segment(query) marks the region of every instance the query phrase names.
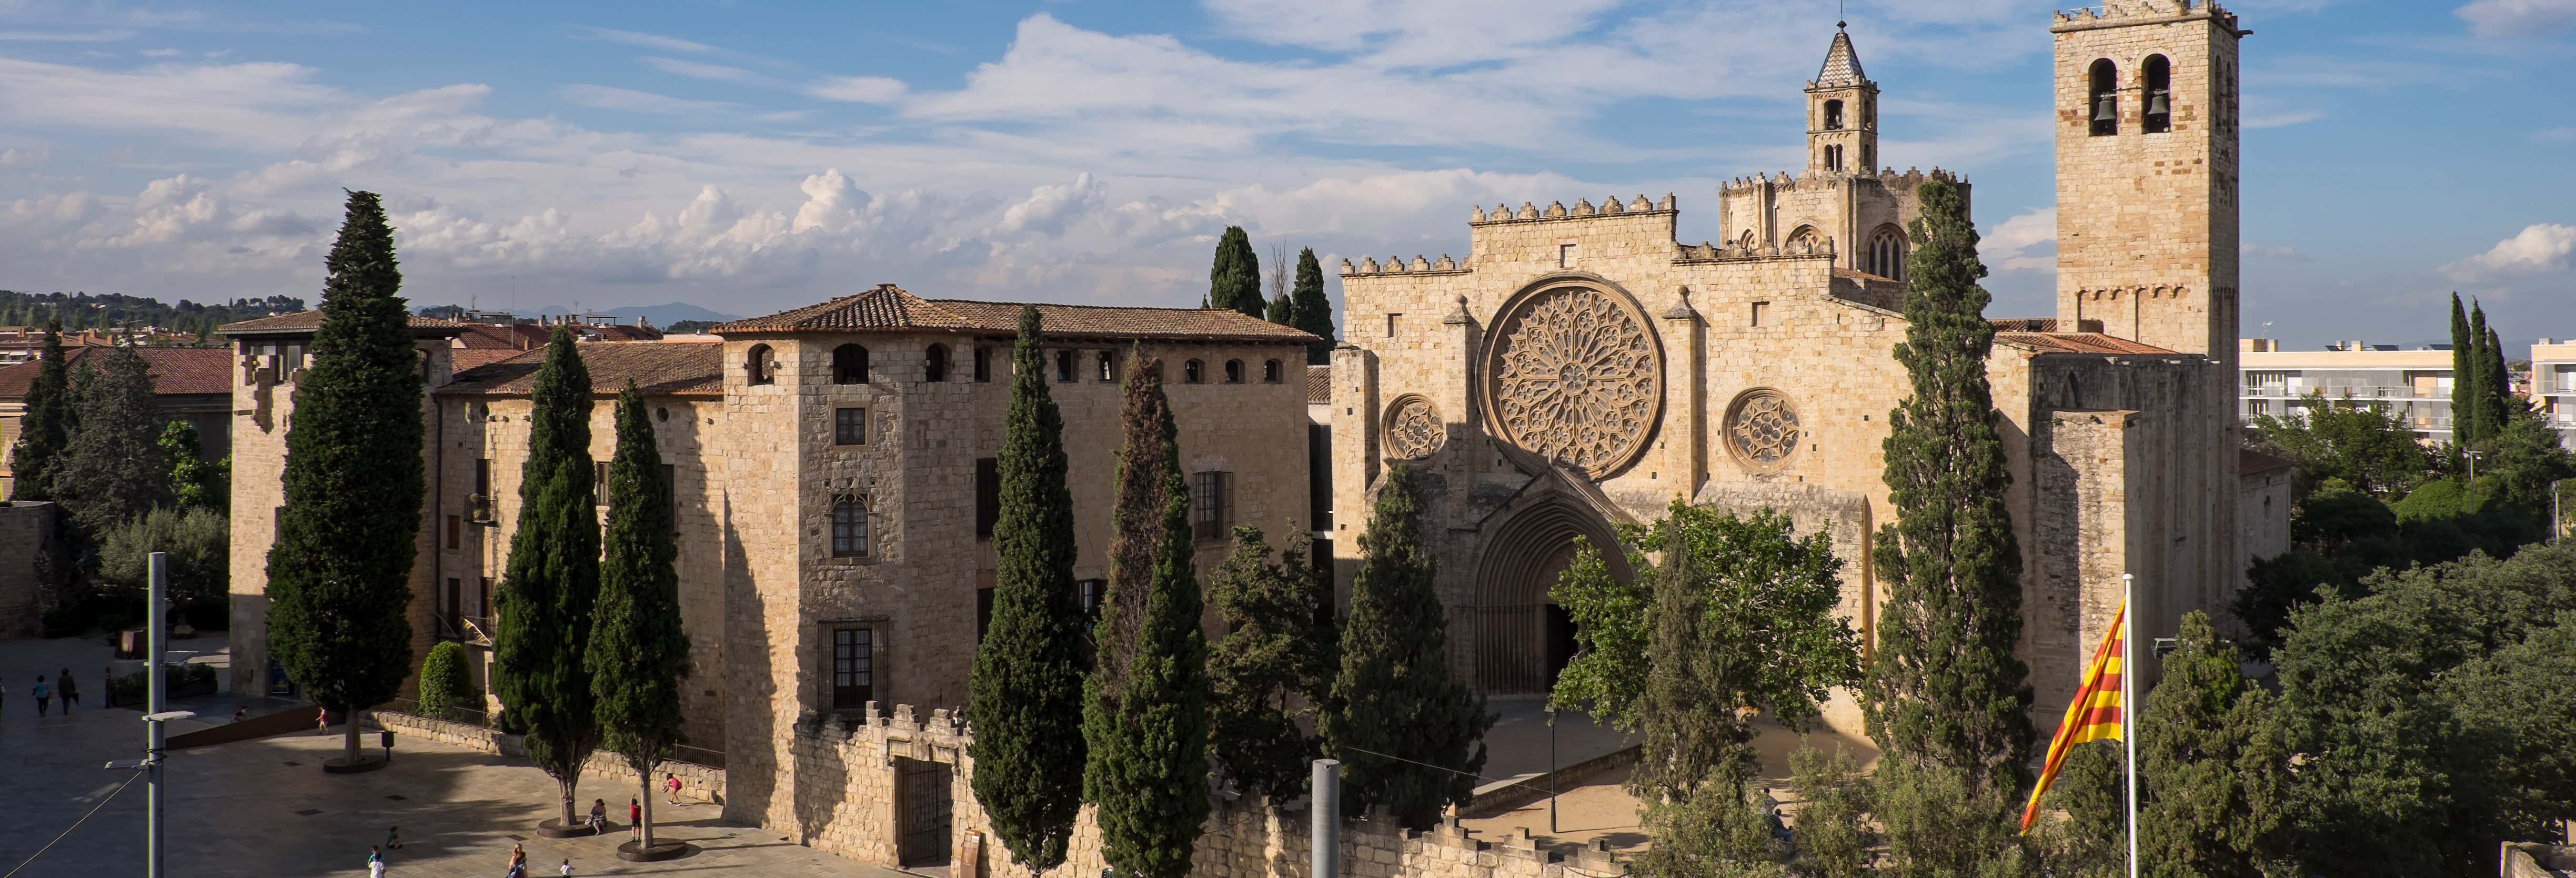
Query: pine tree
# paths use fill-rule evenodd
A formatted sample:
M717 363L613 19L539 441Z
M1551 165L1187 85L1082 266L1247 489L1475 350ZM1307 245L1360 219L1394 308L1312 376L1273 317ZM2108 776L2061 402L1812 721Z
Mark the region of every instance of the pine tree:
M321 319L289 421L282 486L283 509L266 564L269 642L276 659L314 702L350 714L341 761L360 764L356 711L394 697L412 666L407 610L425 487L423 393L391 235L376 193L350 192L346 218L327 260Z
M2473 300L2469 325L2469 353L2466 373L2454 373L2455 386L2464 380L2468 385L2468 405L2465 412L2454 411L2455 438L2465 448L2473 448L2479 443L2492 438L2495 426L2490 419L2493 408L2487 400L2497 391L2488 385L2487 361L2492 357L2487 347L2488 334L2482 309ZM2457 432L2464 422L2467 428L2465 435Z
M48 488L51 467L69 441L74 412L71 400L66 356L60 340L60 321L48 320L39 357L39 364L23 399L24 410L19 435L10 450L13 475L10 500L43 501L53 497Z
M1217 244L1210 273L1211 288L1206 302L1212 307L1232 309L1257 318L1263 317L1266 304L1260 293L1260 273L1258 260L1246 233L1240 226L1228 226Z
M170 467L158 443L166 421L155 399L147 363L130 348L115 348L100 356L86 357L74 382L78 421L63 452L49 464L49 490L84 532L96 535L170 501Z
M2154 718L2138 725L2140 770L2148 796L2140 811L2140 858L2158 878L2262 878L2288 852L2283 816L2289 761L2270 718L2272 696L2243 677L2235 649L2217 637L2205 612L2186 614L2179 628L2178 649L2162 660L2163 677L2148 695L2141 716Z
M591 635L600 579L600 526L596 512L594 463L589 455L592 382L570 332L558 325L531 391L531 427L519 491L520 503L497 610L493 683L505 711L503 728L523 735L529 759L558 782L563 827L576 823L576 791L582 770L602 738L583 646Z
M1097 775L1096 820L1101 832L1104 859L1123 874L1148 878L1181 878L1189 873L1192 851L1209 808L1204 782L1208 774L1207 649L1199 624L1203 605L1194 572L1189 497L1180 468L1177 431L1159 379L1160 363L1131 356L1126 391L1127 446L1122 450L1122 483L1152 477L1162 483L1163 504L1154 519L1123 521L1121 539L1131 543L1151 542L1155 555L1150 588L1122 676L1123 687L1104 736L1092 739L1091 765Z
M1035 307L1022 309L1013 353L1012 386L1003 448L998 457L1000 508L993 535L998 560L992 617L970 675L967 714L973 729L974 791L1001 841L1017 862L1035 870L1050 869L1064 862L1080 803L1087 759L1082 727L1085 670L1091 666L1090 645L1073 585L1075 550L1062 417L1046 386L1041 322Z
M2453 385L2451 393L2452 442L2464 449L2473 442L2476 405L2476 352L2483 340L2470 336L2468 320L2459 295L2454 291L2451 296L2451 315L2450 332Z
M1869 732L1891 759L1918 762L1929 773L1955 773L1964 786L1964 803L2004 803L2026 782L2034 730L2026 713L2033 698L2024 664L2015 653L2021 631L2020 555L2003 500L2010 483L1986 370L1994 328L1982 315L1990 296L1975 282L1987 272L1975 253L1978 238L1957 187L1934 180L1919 190L1924 213L1914 224L1904 312L1909 328L1895 355L1908 370L1912 393L1890 414L1891 433L1884 442L1885 474L1897 520L1880 531L1877 565L1889 587L1880 615L1880 648L1870 668Z
M1312 248L1304 248L1299 254L1292 296L1294 303L1295 327L1321 338L1308 349L1309 364L1326 364L1329 360L1329 354L1336 341L1331 303L1326 293L1322 268Z
M1467 800L1487 756L1482 736L1494 724L1481 696L1453 677L1446 664L1446 617L1434 587L1435 560L1421 542L1421 502L1411 468L1395 463L1381 475L1366 531L1360 537L1362 560L1354 581L1342 643L1341 662L1319 730L1331 755L1345 764L1344 813L1351 818L1383 805L1402 826L1425 831L1436 824L1444 805Z
M690 641L681 624L676 566L675 526L669 486L642 393L630 382L617 397L614 416L616 445L609 471L608 508L598 598L587 648L587 662L603 746L623 756L640 783L641 818L637 851L649 851L656 845L653 829L654 767L671 756L681 738L680 685L691 672Z
M1305 792L1310 761L1321 753L1321 742L1302 732L1298 721L1326 702L1337 659L1338 629L1330 622L1332 593L1329 577L1308 562L1312 538L1294 530L1278 564L1269 563L1270 549L1259 529L1238 525L1231 552L1216 573L1209 590L1226 634L1214 647L1209 663L1213 754L1240 794L1283 801Z

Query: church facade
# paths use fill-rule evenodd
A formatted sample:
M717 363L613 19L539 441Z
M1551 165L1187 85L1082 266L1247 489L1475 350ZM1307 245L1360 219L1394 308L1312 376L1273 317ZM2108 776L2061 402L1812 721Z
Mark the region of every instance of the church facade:
M1866 77L1850 37L1837 31L1808 98L1805 171L1730 181L1718 194L1723 243L1677 242L1675 195L1471 210L1466 256L1345 262L1346 331L1331 368L1335 508L1356 511L1387 465L1404 462L1421 473L1456 669L1488 694L1541 693L1575 648L1570 622L1547 594L1582 539L1613 546L1619 525L1652 522L1675 500L1729 510L1781 509L1805 532L1827 531L1844 563L1844 610L1869 646L1883 586L1870 558L1877 528L1892 520L1881 455L1888 414L1910 391L1893 347L1903 340L1904 225L1919 216L1918 187L1957 175L1878 167L1878 86ZM2235 17L2206 1L2138 0L2055 20L2060 294L2055 316L1999 321L1989 369L2013 482L2006 496L2022 552L2026 655L2043 705L2071 694L2082 659L2117 607L2124 573L2137 576L2142 631L2167 632L2191 609L2224 610L2249 559L2239 532L2288 515L2276 471L2244 462L2230 404L2236 322ZM1845 700L1828 712L1835 726L1858 729L1858 712ZM1334 534L1366 526L1342 515Z

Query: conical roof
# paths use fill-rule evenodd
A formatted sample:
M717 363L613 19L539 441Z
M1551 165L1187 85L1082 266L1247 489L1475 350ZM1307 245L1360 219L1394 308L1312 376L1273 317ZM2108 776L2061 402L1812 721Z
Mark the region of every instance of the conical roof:
M1839 28L1830 43L1828 53L1813 86L1820 88L1859 86L1869 84L1847 33Z

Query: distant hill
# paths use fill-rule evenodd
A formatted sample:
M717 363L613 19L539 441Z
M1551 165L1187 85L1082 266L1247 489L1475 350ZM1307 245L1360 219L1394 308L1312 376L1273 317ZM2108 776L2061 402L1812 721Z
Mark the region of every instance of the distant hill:
M50 319L61 321L64 330L107 329L127 325L146 326L207 336L220 324L306 310L304 299L275 295L264 299L237 299L224 303L198 303L183 299L171 306L151 298L116 294L58 293L34 293L0 290L0 326L40 325Z
M656 327L667 328L677 324L693 322L709 325L739 319L739 316L715 311L691 303L673 302L654 306L629 306L588 310L584 312L625 318L642 317ZM572 308L557 306L548 306L531 311L518 309L502 309L522 318L531 318L542 315L560 315L574 313ZM420 308L416 311L425 316L456 317L466 310L458 305L440 305Z

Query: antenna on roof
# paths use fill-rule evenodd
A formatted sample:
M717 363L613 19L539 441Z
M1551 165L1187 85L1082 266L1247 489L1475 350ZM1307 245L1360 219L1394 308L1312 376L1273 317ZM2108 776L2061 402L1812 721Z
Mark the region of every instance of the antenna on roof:
M1837 0L1837 27L1839 31L1847 28L1847 23L1844 19L1844 0Z

